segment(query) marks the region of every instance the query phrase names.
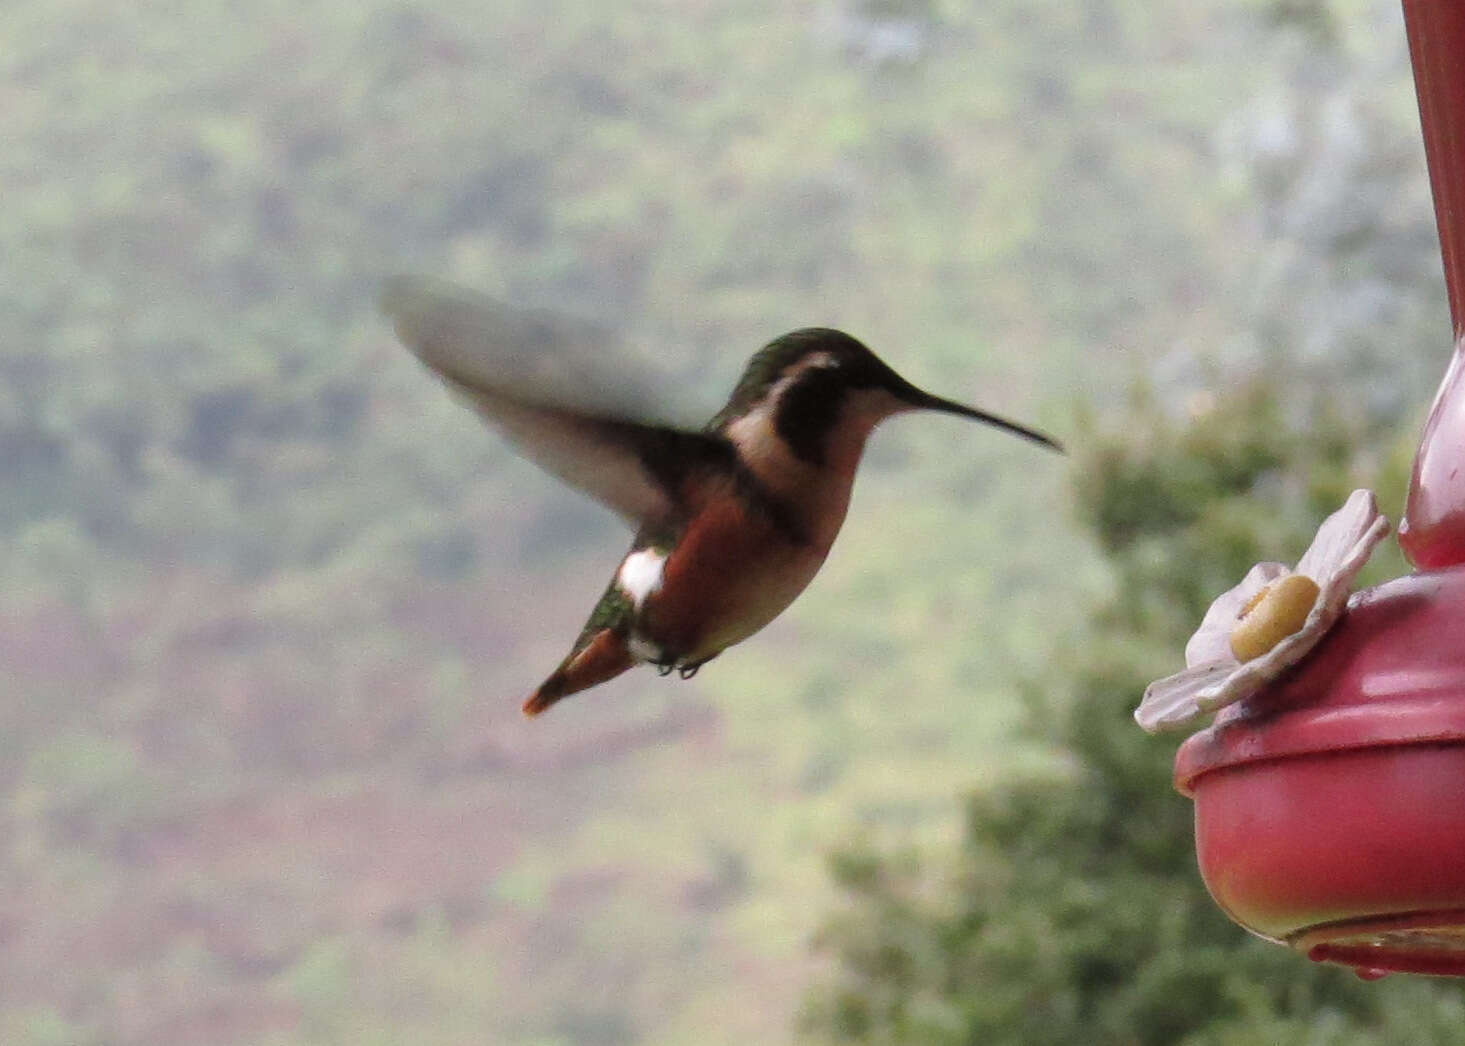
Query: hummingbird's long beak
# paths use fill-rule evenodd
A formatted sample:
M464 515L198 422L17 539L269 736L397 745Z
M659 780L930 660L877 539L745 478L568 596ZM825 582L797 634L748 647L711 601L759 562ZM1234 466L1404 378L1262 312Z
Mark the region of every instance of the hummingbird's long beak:
M1057 441L1043 433L987 412L936 396L907 383L897 395L910 404L913 409L933 410L956 415L988 424L1061 453L1065 452L1063 446Z

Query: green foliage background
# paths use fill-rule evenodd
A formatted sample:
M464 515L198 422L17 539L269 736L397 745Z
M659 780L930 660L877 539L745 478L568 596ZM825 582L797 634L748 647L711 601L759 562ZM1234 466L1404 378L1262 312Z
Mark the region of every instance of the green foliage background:
M1057 1037L1096 1018L1115 1041L1169 1041L1151 1005L1179 978L1216 1005L1185 1010L1198 1041L1270 1041L1267 1021L1372 1022L1399 1015L1278 953L1256 960L1199 898L1185 862L1185 803L1167 792L1164 749L1133 735L1126 713L1146 675L1170 670L1196 608L1254 557L1284 557L1349 483L1378 478L1393 498L1447 329L1398 11L1388 3L997 3L401 2L144 5L19 0L8 5L0 70L0 688L0 1041L19 1043L734 1043L785 1039L811 979L807 1035L896 1036L883 973L849 965L905 894L878 850L840 859L838 881L867 902L815 957L809 939L837 898L821 855L855 834L913 853L910 883L966 853L982 874L935 904L973 905L986 937L967 967L901 980L954 1036L1002 1019L1021 1042L1026 997L1051 999ZM636 673L529 726L516 704L562 654L626 540L607 517L511 457L396 347L371 304L383 274L406 268L586 315L615 329L690 407L711 414L749 352L774 333L815 322L850 328L921 385L1040 423L1083 449L1069 471L1021 446L940 419L896 423L876 440L845 533L820 579L785 618L684 686ZM1175 903L1108 966L1074 979L1070 956L1153 886ZM1157 811L1129 836L1095 838L1115 797ZM1048 711L1028 728L1025 685ZM911 933L946 930L919 907Z

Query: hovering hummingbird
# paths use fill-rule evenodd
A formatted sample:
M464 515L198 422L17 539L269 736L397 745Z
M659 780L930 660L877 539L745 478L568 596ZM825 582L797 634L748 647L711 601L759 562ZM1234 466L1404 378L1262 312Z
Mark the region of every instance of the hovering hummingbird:
M892 415L919 410L939 411L983 422L1058 451L1061 445L1041 432L921 390L904 379L853 336L828 328L804 328L779 336L752 356L726 405L699 432L641 420L634 409L607 408L592 397L549 393L518 374L526 348L554 349L553 317L507 307L447 284L400 276L388 282L381 303L403 343L531 460L618 512L635 530L635 539L566 658L522 705L534 717L570 694L598 685L643 662L686 679L728 647L759 631L787 608L819 571L842 524L866 439L877 424ZM542 369L558 364L551 350L528 364Z

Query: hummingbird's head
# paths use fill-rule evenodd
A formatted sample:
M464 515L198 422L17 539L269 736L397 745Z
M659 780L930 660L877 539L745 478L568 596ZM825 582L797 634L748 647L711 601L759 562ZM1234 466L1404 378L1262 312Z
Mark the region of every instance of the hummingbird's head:
M1053 439L1028 428L971 407L932 395L908 382L856 338L830 328L804 328L776 338L752 357L727 406L714 418L711 427L734 436L735 441L743 445L757 429L762 437L775 437L798 459L814 467L829 464L829 455L846 443L856 458L869 431L884 418L911 410L935 410L984 422L1055 449L1061 449Z

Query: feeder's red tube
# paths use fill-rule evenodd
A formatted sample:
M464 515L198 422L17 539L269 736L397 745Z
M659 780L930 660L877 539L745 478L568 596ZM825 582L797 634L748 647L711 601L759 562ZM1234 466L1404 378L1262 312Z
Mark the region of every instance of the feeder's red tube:
M1403 9L1411 56L1455 336L1465 332L1465 216L1465 5L1455 0L1403 0Z
M1405 514L1398 532L1400 547L1417 568L1429 570L1465 564L1465 354L1461 336L1465 331L1465 4L1455 0L1402 0L1404 12L1456 344L1455 353L1427 421L1415 462Z
M1458 343L1427 420L1415 460L1405 512L1398 530L1399 545L1412 564L1423 571L1465 565L1465 342Z

